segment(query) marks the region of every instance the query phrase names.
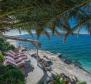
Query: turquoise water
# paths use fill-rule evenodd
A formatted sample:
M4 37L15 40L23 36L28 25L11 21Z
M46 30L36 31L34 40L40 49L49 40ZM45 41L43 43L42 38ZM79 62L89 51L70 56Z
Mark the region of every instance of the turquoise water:
M74 61L76 61L80 62L83 68L90 72L91 72L91 36L87 35L80 35L77 37L76 35L72 36L69 36L66 42L67 43L64 43L63 38L63 36L58 37L56 36L52 36L50 39L50 40L44 35L43 35L39 38L39 42L40 41L42 45L41 49L51 51L49 52L58 53L62 53L65 58L70 59ZM31 43L18 42L18 45L20 45L30 49L34 47L34 46L31 45ZM36 36L34 35L32 36L28 35L23 35L20 37L27 38L31 38L36 39Z

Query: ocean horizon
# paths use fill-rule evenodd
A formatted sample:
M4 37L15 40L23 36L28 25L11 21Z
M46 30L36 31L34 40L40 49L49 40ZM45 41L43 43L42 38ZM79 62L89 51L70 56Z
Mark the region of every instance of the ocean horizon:
M39 49L49 51L56 54L56 53L60 53L62 54L64 58L71 60L74 62L79 62L83 68L89 72L91 72L91 36L86 34L84 34L77 36L78 35L69 36L64 44L64 39L63 35L59 36L59 37L55 35L53 37L52 35L50 39L49 40L47 36L43 35L40 36L39 41L40 41L42 45L43 46ZM31 49L35 48L31 43L27 42L26 43L24 42L17 42L17 46L22 46L26 48ZM22 35L19 35L20 37L30 39L28 38L33 39L37 39L36 35L35 34L33 35L26 34Z

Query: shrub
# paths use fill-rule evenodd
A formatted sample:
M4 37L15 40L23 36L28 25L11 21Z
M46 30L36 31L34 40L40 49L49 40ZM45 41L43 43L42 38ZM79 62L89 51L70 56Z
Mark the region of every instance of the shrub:
M25 84L25 78L23 73L17 68L10 65L6 66L2 65L0 65L0 84Z
M61 76L59 75L55 75L55 77L53 83L54 84L69 84L70 81L68 80L63 80ZM77 82L79 83L76 82L74 83L79 84L87 84L85 81L83 82Z
M0 62L1 64L4 60L4 57L2 53L0 51Z
M7 50L12 50L16 48L14 46L9 44L9 42L7 42L4 38L0 38L0 51L5 52L9 51Z
M64 82L60 77L58 74L55 78L55 84L64 84Z

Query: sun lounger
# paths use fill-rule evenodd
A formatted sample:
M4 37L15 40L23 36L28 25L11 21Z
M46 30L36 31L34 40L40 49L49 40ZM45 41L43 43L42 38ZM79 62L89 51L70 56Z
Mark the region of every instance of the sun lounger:
M10 51L6 53L6 56L11 56L9 57L15 58L16 54L16 53L10 50Z
M10 51L6 53L5 61L4 64L9 64L17 66L23 65L27 59L27 55L26 55L22 52L14 53L16 52Z
M4 63L6 65L15 65L16 67L16 63L14 59L14 58L7 56L6 57Z

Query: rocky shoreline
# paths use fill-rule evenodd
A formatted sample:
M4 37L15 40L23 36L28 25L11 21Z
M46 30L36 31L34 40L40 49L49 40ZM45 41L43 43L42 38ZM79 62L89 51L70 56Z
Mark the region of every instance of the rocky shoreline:
M52 63L53 61L52 69L52 73L55 74L59 74L63 73L64 74L70 78L76 77L77 78L81 81L85 81L88 83L86 84L91 84L91 73L85 70L79 63L75 63L71 61L70 60L65 58L59 53L55 54L48 51L39 50L39 54L40 58L43 58L44 60L44 56L49 57L47 58L51 59ZM28 83L25 84L30 84L30 82L31 80L33 81L34 81L32 76L31 74L33 74L34 78L36 78L36 80L38 83L39 80L42 79L43 74L44 74L42 69L38 67L37 68L36 70L35 68L35 72L31 72L29 73L30 75L29 74L27 78L26 78L28 82ZM29 58L30 59L31 59L31 55L36 53L36 50L30 49L32 50L28 50L28 53L30 53ZM7 41L14 45L16 45L16 41ZM38 72L41 74L37 74L37 76L40 76L38 78L40 78L40 79L37 79L36 77L36 73ZM31 83L34 84L38 84L36 83ZM40 73L42 72L42 74ZM32 78L30 79L32 80L29 79Z
M53 65L51 66L52 70L51 73L56 74L64 74L71 79L75 79L75 77L81 81L84 81L88 83L86 84L91 84L91 74L85 70L83 68L76 65L68 60L65 61L63 57L59 57L60 54L54 54L48 51L45 51L39 50L39 54L38 52L40 58L43 59L44 59L44 55L45 56L52 61ZM36 50L32 50L30 51L27 52L30 54L31 57L31 55L36 53Z
M70 64L74 64L74 66L78 67L88 73L91 74L91 73L86 70L82 67L81 63L77 61L73 62L73 61L62 56L64 55L60 53L58 53L58 57L64 61L65 63Z

